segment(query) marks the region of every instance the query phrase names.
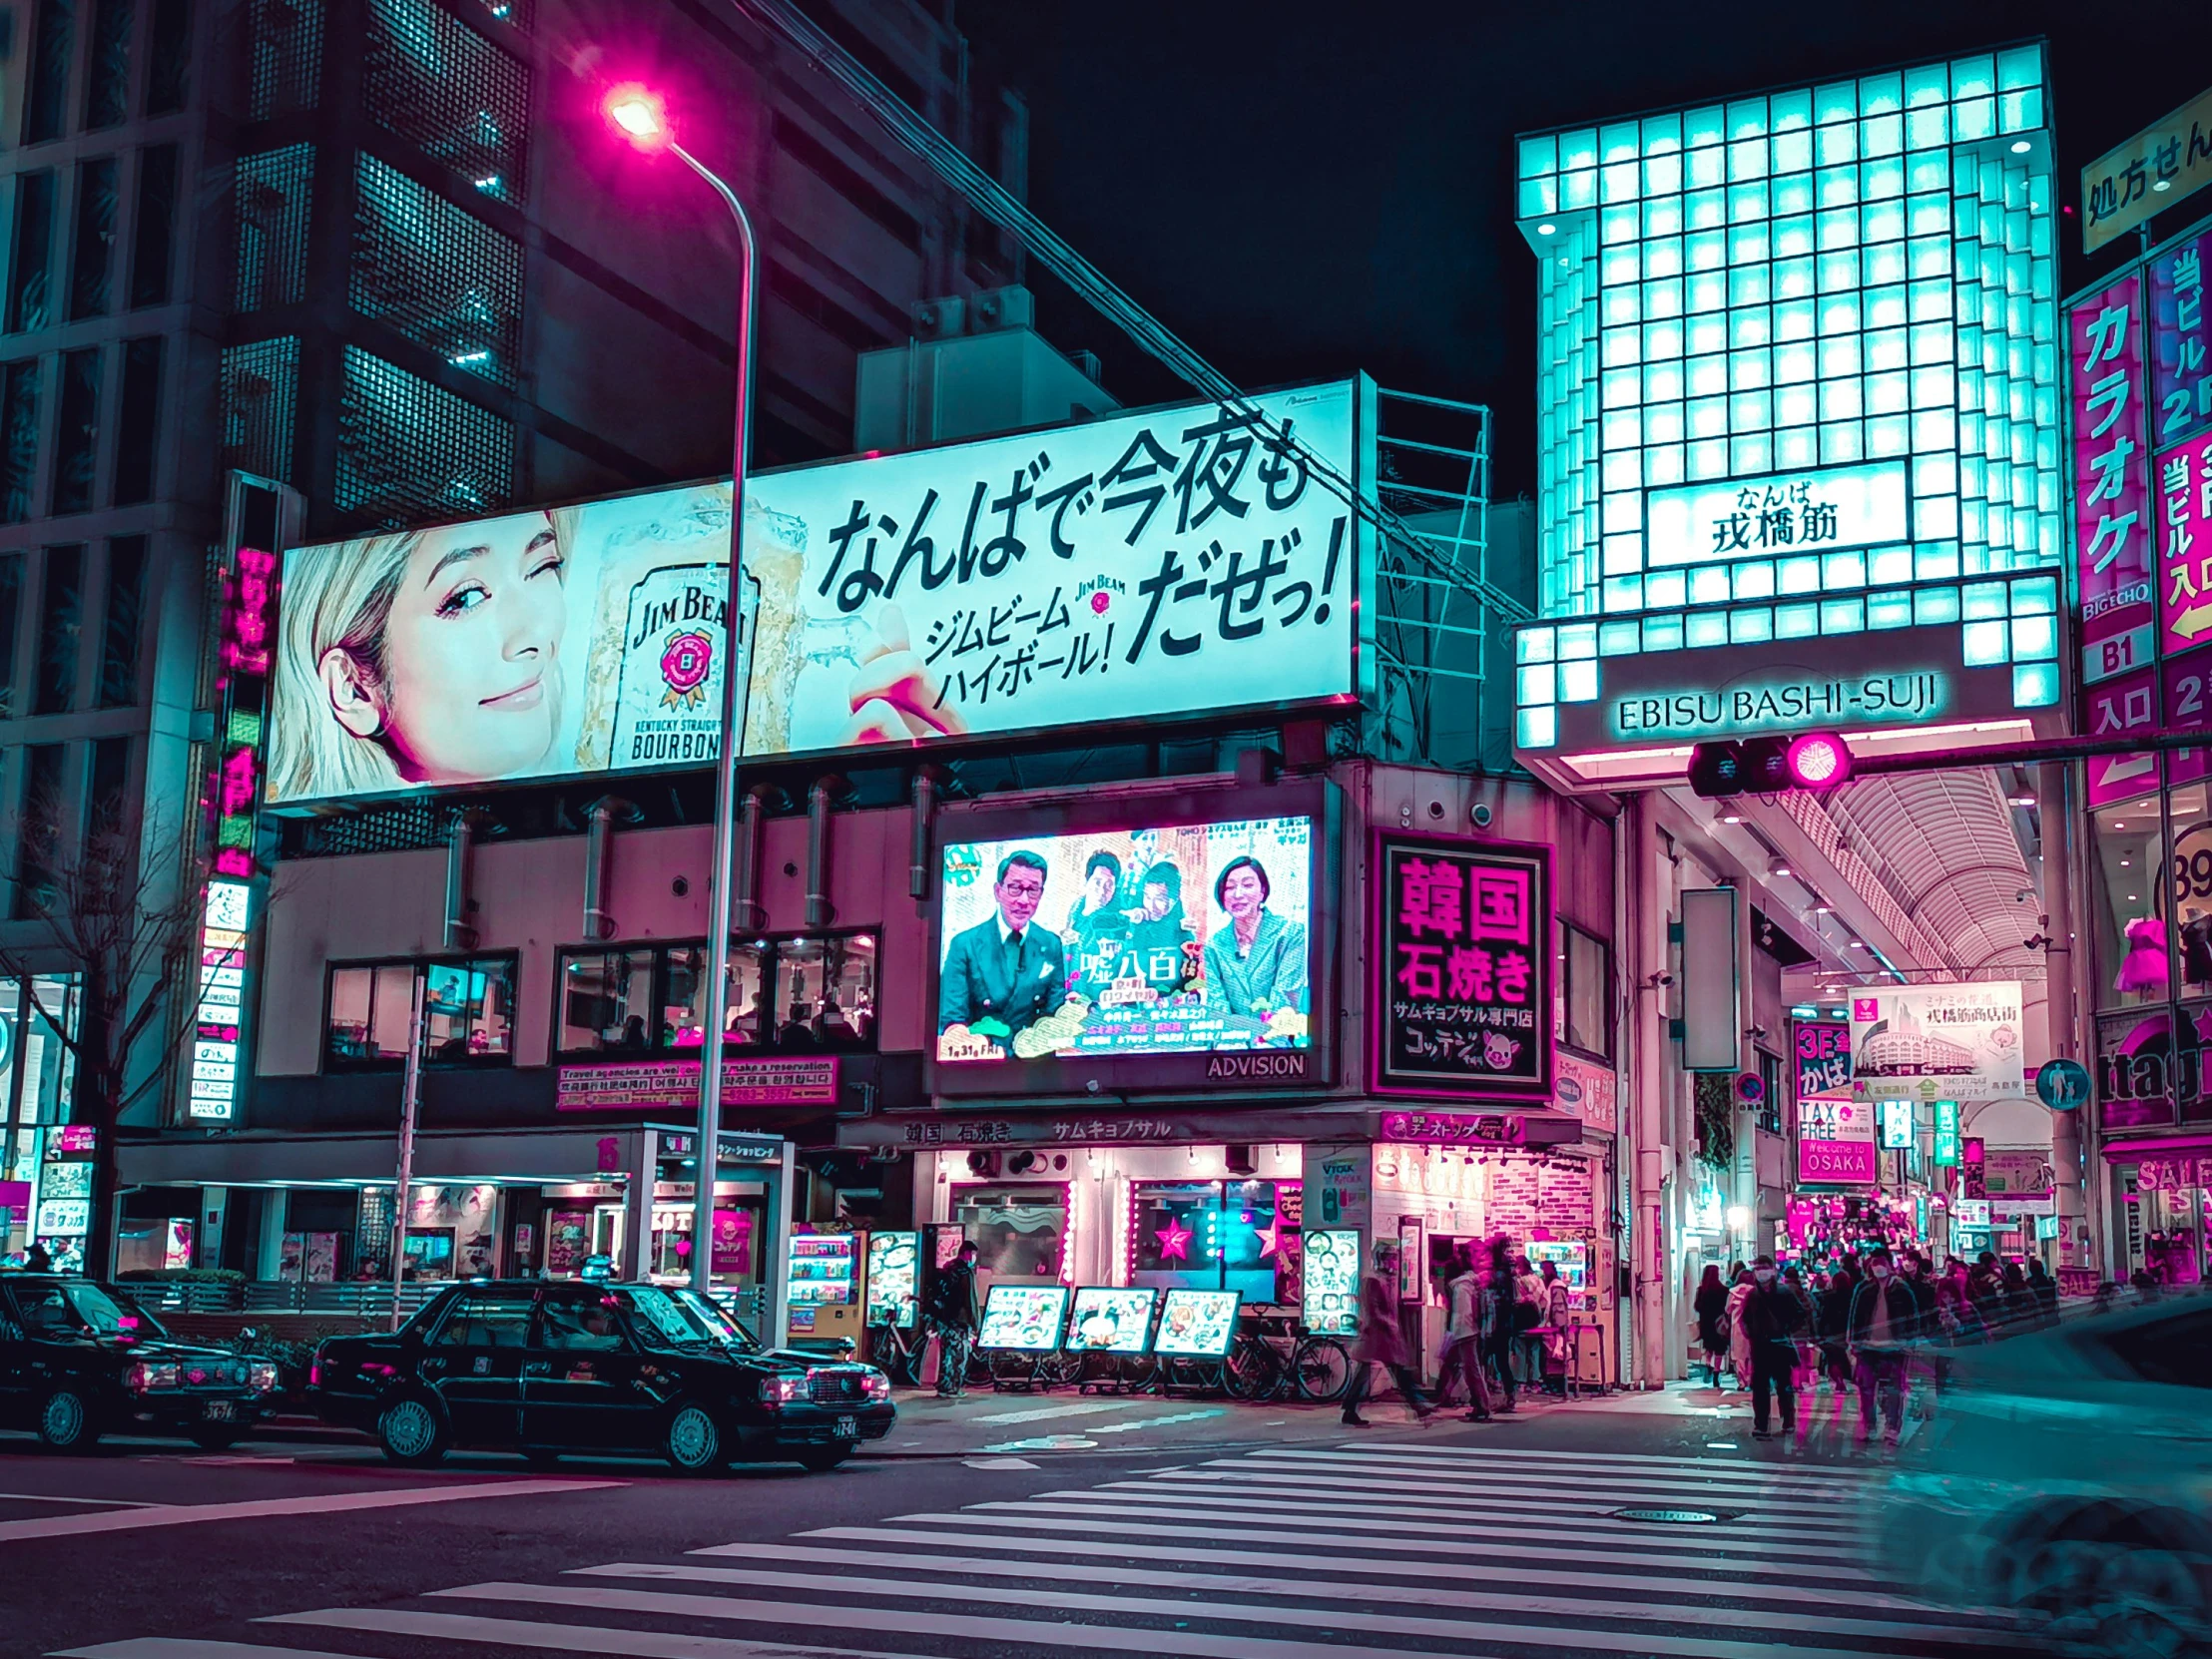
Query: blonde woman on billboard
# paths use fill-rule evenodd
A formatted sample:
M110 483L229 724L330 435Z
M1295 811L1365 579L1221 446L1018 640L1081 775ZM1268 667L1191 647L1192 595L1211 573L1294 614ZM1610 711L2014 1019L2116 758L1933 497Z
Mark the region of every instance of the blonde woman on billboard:
M423 785L437 787L525 775L540 769L560 726L564 689L558 652L567 621L565 578L575 514L541 511L292 551L284 565L281 633L276 668L271 787L274 801L330 798Z

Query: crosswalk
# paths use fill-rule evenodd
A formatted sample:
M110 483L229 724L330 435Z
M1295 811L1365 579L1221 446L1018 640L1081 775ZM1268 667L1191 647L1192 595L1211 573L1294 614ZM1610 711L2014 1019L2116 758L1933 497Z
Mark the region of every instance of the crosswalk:
M779 1541L712 1544L675 1559L606 1561L538 1581L479 1581L378 1605L323 1607L261 1619L251 1641L144 1638L67 1650L68 1659L383 1659L505 1650L668 1659L947 1659L968 1655L1140 1654L1165 1659L1401 1659L1446 1654L1502 1659L1615 1654L1687 1659L1825 1659L1867 1654L1997 1659L2032 1645L2004 1614L1929 1608L1875 1578L1857 1549L1868 1477L1852 1470L1429 1442L1278 1447L1105 1482L799 1531ZM1677 1525L1620 1514L1634 1509L1695 1510L1712 1519Z

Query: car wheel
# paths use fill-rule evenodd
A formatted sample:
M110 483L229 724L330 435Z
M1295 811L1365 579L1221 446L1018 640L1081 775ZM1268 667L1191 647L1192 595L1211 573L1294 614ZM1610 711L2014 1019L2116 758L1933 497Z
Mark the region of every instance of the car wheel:
M418 1394L407 1393L391 1401L380 1412L376 1421L376 1436L385 1456L393 1463L412 1467L429 1466L442 1459L450 1438L444 1420L430 1401Z
M76 1452L89 1451L101 1435L92 1400L77 1388L65 1386L52 1390L41 1404L37 1419L37 1432L42 1444L53 1450Z
M2212 1654L2212 1603L2207 1596L2204 1558L2166 1547L2127 1518L2089 1513L2075 1517L2059 1535L2043 1541L2019 1558L2012 1585L2014 1603L2047 1616L2047 1633L2071 1650L2122 1659L2203 1659Z
M855 1448L853 1442L835 1442L830 1444L805 1447L799 1454L799 1462L810 1473L823 1473L834 1469L848 1458Z
M217 1424L200 1424L192 1427L189 1432L194 1443L207 1450L216 1451L225 1450L237 1444L244 1435L245 1429L236 1426Z
M710 1412L697 1402L683 1402L670 1414L663 1438L663 1453L672 1466L684 1473L706 1472L722 1462L722 1438L719 1428Z

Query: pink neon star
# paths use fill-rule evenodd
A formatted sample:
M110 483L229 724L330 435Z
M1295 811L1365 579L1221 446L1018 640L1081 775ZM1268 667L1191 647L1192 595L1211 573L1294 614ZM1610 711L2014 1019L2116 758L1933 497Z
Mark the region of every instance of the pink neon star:
M1255 1229L1255 1235L1259 1245L1258 1260L1278 1253L1280 1225L1276 1224L1263 1229Z
M1188 1246L1193 1236L1192 1232L1177 1220L1172 1220L1167 1228L1155 1231L1155 1237L1160 1241L1162 1260L1170 1258L1188 1260Z

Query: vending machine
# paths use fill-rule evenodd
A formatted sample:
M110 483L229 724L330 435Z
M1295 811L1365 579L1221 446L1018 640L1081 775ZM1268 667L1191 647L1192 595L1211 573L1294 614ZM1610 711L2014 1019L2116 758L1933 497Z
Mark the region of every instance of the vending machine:
M858 1275L858 1238L855 1234L804 1231L795 1231L791 1243L786 1298L789 1311L791 1344L795 1347L857 1348L862 1333Z

